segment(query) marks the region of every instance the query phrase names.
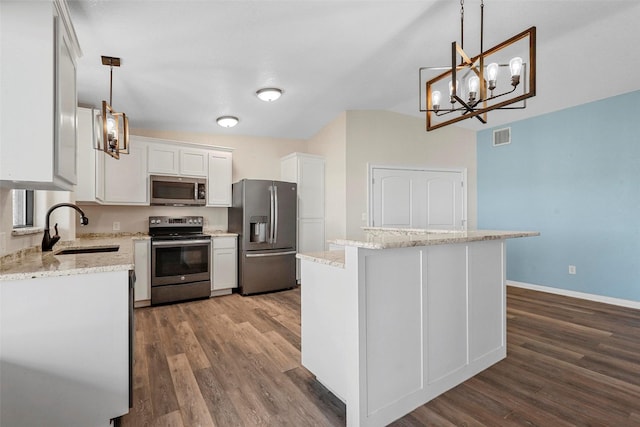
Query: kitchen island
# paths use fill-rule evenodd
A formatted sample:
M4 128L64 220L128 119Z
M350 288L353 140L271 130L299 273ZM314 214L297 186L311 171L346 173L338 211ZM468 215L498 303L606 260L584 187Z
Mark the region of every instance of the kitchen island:
M534 232L488 231L481 230L460 232L367 228L364 240L337 240L330 243L345 249L311 254L297 254L301 261L302 329L302 363L329 390L347 404L347 426L382 426L388 424L506 357L505 239L540 235Z
M52 252L42 253L39 248L31 248L0 260L0 425L15 426L108 426L110 420L128 412L130 404L132 321L133 297L129 273L133 270L133 236L93 237L58 243ZM95 248L119 247L117 251L63 255L56 253L62 249L87 247Z

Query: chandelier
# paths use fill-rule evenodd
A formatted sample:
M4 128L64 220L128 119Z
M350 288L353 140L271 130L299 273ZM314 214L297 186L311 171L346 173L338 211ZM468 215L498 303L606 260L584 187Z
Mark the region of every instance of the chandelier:
M535 96L536 78L535 56L536 42L536 27L532 27L485 51L483 47L484 19L484 1L480 2L480 54L471 57L464 52L464 0L460 0L460 43L451 42L451 67L423 67L419 69L420 91L420 111L426 112L427 132L441 127L474 117L484 124L487 123L487 112L499 109L526 109L526 99Z
M114 158L119 159L119 154L129 154L129 131L128 118L124 112L116 112L112 106L112 91L113 67L119 67L121 63L121 59L116 57L101 56L102 64L110 67L109 102L102 100L101 123L102 130L101 141L98 137L98 144L96 148L103 151Z

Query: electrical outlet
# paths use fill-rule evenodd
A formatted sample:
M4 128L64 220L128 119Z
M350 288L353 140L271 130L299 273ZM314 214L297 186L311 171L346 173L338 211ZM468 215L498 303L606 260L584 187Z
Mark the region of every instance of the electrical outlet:
M361 216L361 220L363 221L367 221L368 217L367 219L367 213L362 213Z
M120 222L116 221L114 221L113 224L112 230L115 231L119 231L120 229Z
M575 275L576 273L576 266L574 265L569 265L568 269L568 273L571 275Z

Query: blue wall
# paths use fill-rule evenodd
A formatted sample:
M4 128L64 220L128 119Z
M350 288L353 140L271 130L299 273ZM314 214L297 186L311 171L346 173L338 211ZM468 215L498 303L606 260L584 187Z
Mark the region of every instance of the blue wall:
M492 128L477 133L478 175L478 229L528 230L541 231L541 237L508 240L507 246L507 279L516 281L640 302L640 91L637 91L510 124L512 140L511 144L498 147L492 147ZM569 264L577 266L577 275L568 275Z

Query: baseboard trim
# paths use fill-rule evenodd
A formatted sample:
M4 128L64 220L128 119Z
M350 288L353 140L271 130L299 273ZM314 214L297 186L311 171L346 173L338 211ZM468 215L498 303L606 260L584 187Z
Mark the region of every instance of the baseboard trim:
M551 287L515 281L506 281L507 286L511 286L521 288L560 295L582 299L630 308L636 309L640 309L640 302L636 301L616 298L586 293Z

